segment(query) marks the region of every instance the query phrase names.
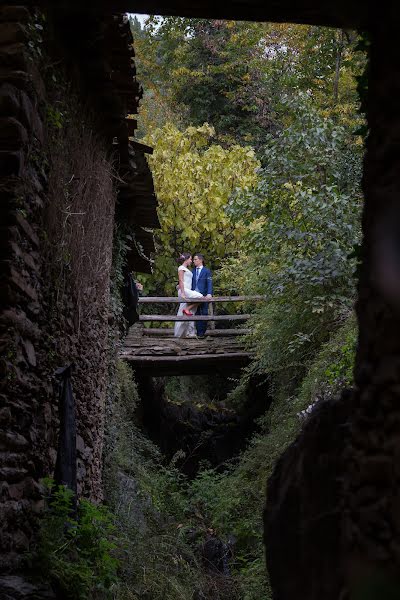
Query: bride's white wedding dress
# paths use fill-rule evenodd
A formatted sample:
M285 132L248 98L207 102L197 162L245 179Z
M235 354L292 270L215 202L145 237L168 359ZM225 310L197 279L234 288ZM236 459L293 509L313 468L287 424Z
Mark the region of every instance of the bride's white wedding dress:
M186 300L192 301L198 298L203 298L203 295L199 292L192 290L192 272L187 268L182 265L178 267L178 271L184 271L184 289ZM196 337L196 330L194 321L190 321L188 316L188 321L176 321L174 328L174 337ZM188 304L189 303L185 302L179 305L179 309L177 315L179 316L183 315L183 310L187 308ZM182 297L180 288L178 292L178 297ZM193 302L189 302L190 305Z

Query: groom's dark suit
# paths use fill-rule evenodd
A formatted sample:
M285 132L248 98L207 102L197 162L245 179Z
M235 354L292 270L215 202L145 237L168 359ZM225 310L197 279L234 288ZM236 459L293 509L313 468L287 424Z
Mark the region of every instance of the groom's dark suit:
M210 270L203 266L199 273L198 268L193 269L192 290L195 290L199 292L204 296L208 295L212 295L213 291L212 282L212 275ZM196 326L197 334L201 336L205 334L207 326L207 322L203 321L196 321ZM196 312L197 315L208 315L208 303L201 303Z

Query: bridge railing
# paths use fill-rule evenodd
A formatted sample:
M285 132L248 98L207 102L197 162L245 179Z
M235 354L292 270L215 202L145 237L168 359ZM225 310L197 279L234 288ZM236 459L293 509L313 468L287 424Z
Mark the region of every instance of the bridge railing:
M201 298L192 299L193 302L200 303L206 302L210 303L233 302L245 302L247 301L252 302L265 301L267 296L261 295L254 295L252 296L214 296L210 299L205 297ZM169 303L173 303L178 304L182 303L182 299L175 296L171 297L160 297L141 296L139 299L139 304Z
M215 330L215 322L246 322L249 318L251 314L231 314L217 315L215 307L216 303L237 302L258 302L267 300L265 296L257 295L251 296L214 296L210 299L205 297L204 298L188 299L187 303L208 303L209 307L209 315L195 315L191 316L179 315L170 315L142 314L138 317L140 322L151 322L156 323L186 321L210 321L210 327L208 331L208 335L244 335L248 333L249 329L229 329ZM139 304L178 304L182 303L182 299L175 297L139 297ZM166 335L170 333L170 329L153 329L147 328L145 331L146 335L160 335Z

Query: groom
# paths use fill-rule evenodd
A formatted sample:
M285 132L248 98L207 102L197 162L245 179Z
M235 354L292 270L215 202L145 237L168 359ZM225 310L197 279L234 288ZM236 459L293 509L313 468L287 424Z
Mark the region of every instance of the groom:
M192 290L199 292L204 296L211 299L213 290L212 285L212 275L210 270L204 266L204 255L200 253L196 253L193 257L193 261L195 268L193 271L192 286ZM196 321L197 336L204 339L207 326L207 321ZM196 312L197 315L208 315L208 303L205 302L200 304Z

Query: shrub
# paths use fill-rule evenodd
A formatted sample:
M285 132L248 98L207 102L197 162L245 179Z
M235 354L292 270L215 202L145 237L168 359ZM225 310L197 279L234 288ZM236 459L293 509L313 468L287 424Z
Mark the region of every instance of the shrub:
M86 500L81 500L75 511L73 492L64 486L56 486L52 479L45 479L44 483L46 494L45 499L46 507L40 526L37 550L31 558L33 568L47 581L51 581L56 593L63 597L73 600L86 600L90 598L111 598L111 589L117 578L118 561L116 557L115 529L111 515L104 506L97 506Z
M266 295L267 301L259 305L248 324L251 330L250 342L256 350L253 365L259 372L271 374L277 387L285 387L287 395L293 394L309 368L321 345L329 340L330 333L341 326L351 312L355 295L355 272L357 265L356 248L360 239L360 214L362 198L360 184L362 149L361 140L331 118L321 115L307 96L301 95L287 102L293 117L288 126L266 137L264 167L260 170L256 189L234 195L227 208L231 218L243 223L246 228L238 254L225 263L220 272L221 285L229 286L230 282L239 283L239 291Z
M186 480L172 464L165 463L158 449L140 430L136 421L135 408L139 400L132 372L128 365L119 363L115 391L109 411L108 422L105 472L106 495L114 514L119 535L123 540L124 553L121 557L121 576L114 593L117 600L147 599L152 600L193 600L194 595L207 589L204 575L188 538L189 532L187 514Z
M330 340L323 345L302 383L299 392L300 399L305 403L310 404L321 397L337 394L342 389L351 385L353 381L353 373L357 336L357 329L355 317L353 314L331 337Z
M247 448L240 456L238 461L228 466L224 474L211 469L202 470L190 485L189 492L192 513L197 515L225 541L233 540L232 570L240 586L240 599L247 600L268 599L272 597L265 569L264 548L262 541L262 513L265 500L265 486L277 460L288 445L294 441L300 430L303 422L299 414L322 395L337 393L344 387L351 384L356 335L355 318L351 317L319 351L298 390L298 394L288 397L281 391L276 397L268 412L259 421L261 432L253 436Z

